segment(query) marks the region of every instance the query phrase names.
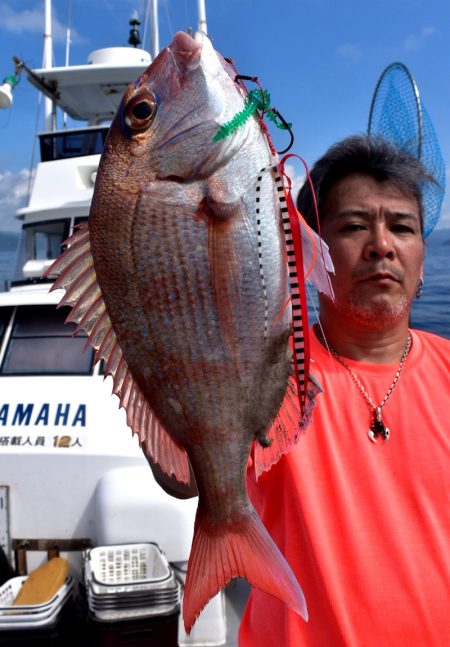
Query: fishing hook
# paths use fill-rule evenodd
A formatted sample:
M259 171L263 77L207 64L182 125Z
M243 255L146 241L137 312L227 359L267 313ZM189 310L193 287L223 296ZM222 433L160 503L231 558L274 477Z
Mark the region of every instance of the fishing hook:
M280 120L282 124L284 129L288 131L290 136L290 141L287 147L281 151L276 152L281 155L285 153L291 149L293 145L294 141L294 135L292 131L291 124L286 121L279 111L275 108L270 108L270 111L274 113Z

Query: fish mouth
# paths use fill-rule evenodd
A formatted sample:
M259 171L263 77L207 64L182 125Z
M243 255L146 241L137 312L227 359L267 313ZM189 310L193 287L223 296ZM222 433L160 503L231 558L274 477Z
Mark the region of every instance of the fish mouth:
M204 42L202 38L197 38L197 35L202 36L198 31L195 35L195 39L185 32L177 32L174 37L172 42L169 48L171 51L175 61L180 70L187 70L191 71L197 68L200 64Z
M179 68L183 70L193 71L200 65L202 59L210 50L213 51L212 43L208 35L203 32L197 31L193 38L188 32L177 32L174 37L169 47Z

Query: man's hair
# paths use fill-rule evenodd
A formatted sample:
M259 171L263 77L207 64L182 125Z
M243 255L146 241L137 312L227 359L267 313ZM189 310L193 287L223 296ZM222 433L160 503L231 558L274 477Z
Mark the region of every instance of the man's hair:
M387 181L391 182L404 192L411 195L417 200L422 232L423 230L423 208L421 190L422 184L435 181L419 160L378 136L356 135L344 139L331 147L315 164L309 173L316 197L319 218L322 218L323 210L326 199L333 185L340 180L354 173L370 176L379 181ZM317 219L310 182L306 179L298 195L297 202L298 209L310 226L317 232L318 227Z

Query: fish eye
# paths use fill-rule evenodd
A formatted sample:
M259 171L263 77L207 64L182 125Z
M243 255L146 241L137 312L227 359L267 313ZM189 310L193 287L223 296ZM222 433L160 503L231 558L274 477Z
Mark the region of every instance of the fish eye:
M141 101L132 108L132 112L134 117L139 120L145 120L150 118L153 113L153 106L147 101Z
M125 122L133 131L142 131L147 129L151 124L156 114L156 103L153 97L149 96L142 97L141 96L128 104L125 109Z

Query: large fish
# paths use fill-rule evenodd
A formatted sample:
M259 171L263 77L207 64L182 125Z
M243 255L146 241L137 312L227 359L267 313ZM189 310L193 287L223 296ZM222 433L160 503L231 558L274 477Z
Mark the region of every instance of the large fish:
M67 290L61 304L73 306L68 320L77 322L113 377L114 389L127 413L127 420L147 454L168 474L188 483L191 462L199 495L193 542L188 566L183 611L185 626L188 632L206 602L234 577L244 577L253 585L277 597L306 618L305 600L293 573L259 519L246 494L245 477L249 453L255 439L263 446L272 443L265 467L272 463L300 433L291 369L292 359L289 344L292 320L285 241L280 216L280 188L273 177L274 158L257 117L240 118L247 104L245 92L236 84L230 66L214 50L208 38L178 33L136 82L128 88L109 132L97 177L88 226L80 229L69 241L68 248L48 272L60 274L53 287ZM235 123L242 122L223 136L217 136L222 125Z

